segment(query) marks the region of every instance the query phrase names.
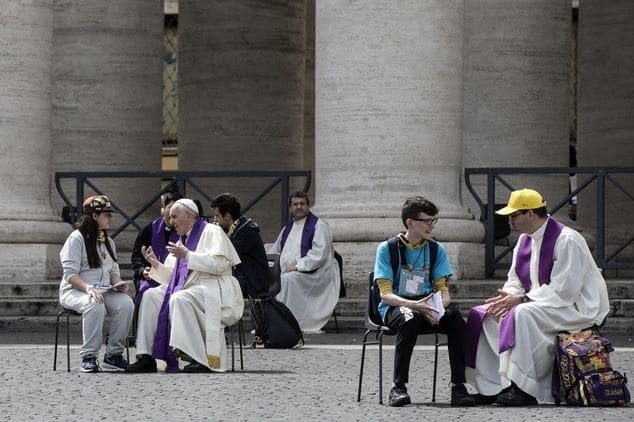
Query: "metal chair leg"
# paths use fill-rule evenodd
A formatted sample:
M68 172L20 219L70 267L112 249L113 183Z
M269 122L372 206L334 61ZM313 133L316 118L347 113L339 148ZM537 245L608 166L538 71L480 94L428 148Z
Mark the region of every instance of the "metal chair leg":
M382 382L383 378L382 363L382 348L383 332L379 332L378 334L379 354L379 404L383 404L383 393Z
M65 313L66 318L67 338L67 372L70 372L70 313L66 312Z
M364 335L363 343L362 348L361 362L360 366L359 381L358 387L357 402L360 402L363 375L365 354L366 352L367 338L371 331L367 330Z
M439 334L435 333L435 351L434 364L433 381L432 398L432 402L436 402L436 392L437 372L438 356L439 344L438 335Z

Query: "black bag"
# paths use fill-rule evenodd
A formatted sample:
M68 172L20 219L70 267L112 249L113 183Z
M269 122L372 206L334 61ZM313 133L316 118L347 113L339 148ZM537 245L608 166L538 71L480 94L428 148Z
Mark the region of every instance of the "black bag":
M255 333L251 347L255 348L256 344L263 344L265 348L291 348L297 345L300 340L304 344L303 334L297 321L290 310L283 303L279 301L273 296L254 299L251 308L251 316L255 329Z

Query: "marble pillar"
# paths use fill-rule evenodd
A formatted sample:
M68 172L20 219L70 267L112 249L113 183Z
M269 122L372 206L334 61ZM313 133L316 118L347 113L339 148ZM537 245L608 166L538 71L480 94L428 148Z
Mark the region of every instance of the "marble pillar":
M403 229L399 211L407 195L421 195L428 197L440 208L440 219L434 235L443 242L466 243L483 241L483 228L461 204L463 85L462 81L464 1L451 0L433 1L347 1L332 0L316 2L316 67L315 74L316 96L316 209L330 224L336 240L349 254L356 250L360 274L371 270L376 243ZM457 256L453 253L454 265L459 265Z
M180 170L300 170L304 168L303 157L306 5L304 0L290 0L263 3L258 0L240 0L231 2L230 8L225 1L205 1L185 0L180 2L179 26L180 42L179 65L180 113L179 166ZM196 181L212 195L227 191L235 195L244 205L272 181L261 179ZM275 191L248 213L263 225L265 241L272 241L280 229L279 196ZM210 211L207 199L201 198L206 212Z
M24 283L44 281L59 276L58 252L70 228L52 210L49 186L50 168L49 157L51 149L50 129L51 121L51 67L52 7L48 1L17 0L2 2L2 24L0 28L0 44L4 59L0 63L0 144L2 151L0 155L0 177L3 182L0 187L0 283Z
M578 122L577 157L579 166L620 167L632 167L634 163L634 60L634 2L623 0L608 1L584 0L579 2L578 93ZM609 252L633 237L634 219L632 212L634 201L616 187L613 182L606 181L606 241ZM578 208L579 223L593 231L596 224L596 182L579 197ZM614 181L628 191L630 196L634 194L634 175L613 175ZM633 244L624 250L631 260L634 255ZM589 176L580 174L579 183Z
M572 14L570 0L521 0L510 2L503 0L468 0L465 4L464 98L463 167L568 167L570 83L570 43ZM531 187L538 190L553 203L559 200L567 193L568 174L543 177L532 175L504 176L516 189ZM480 197L486 200L486 181L483 177L471 178ZM505 204L509 195L508 189L498 183L496 187L496 202ZM465 189L462 194L464 203L475 211L476 204L469 191ZM562 216L567 216L567 207L563 207Z
M163 3L155 0L54 0L53 83L53 171L157 171L161 169L162 70L163 30ZM160 188L160 179L120 180L94 180L100 189L129 214L148 201ZM54 205L61 207L61 200L53 186ZM74 185L66 184L64 189L74 197ZM144 219L156 218L158 208ZM118 243L131 247L129 239ZM114 223L121 222L115 214ZM87 190L85 197L93 193Z

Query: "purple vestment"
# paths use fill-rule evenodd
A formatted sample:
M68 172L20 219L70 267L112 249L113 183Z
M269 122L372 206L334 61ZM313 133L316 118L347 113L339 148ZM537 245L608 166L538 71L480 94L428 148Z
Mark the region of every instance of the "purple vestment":
M550 217L545 228L544 237L540 251L538 266L538 281L540 285L550 284L550 276L554 263L553 258L555 244L564 226L555 219ZM480 305L471 309L467 319L465 362L467 366L475 368L477 348L483 321L487 314L487 305ZM531 288L530 271L530 264L532 249L532 240L527 234L521 237L515 263L515 271L525 291L529 292ZM500 321L499 345L499 354L515 346L514 314L515 306Z
M300 251L301 249L301 257L304 257L311 248L316 226L318 219L312 212L309 212L306 218L303 229L302 234ZM294 221L290 221L282 230L282 235L280 245L280 251L284 248L286 241L294 223Z

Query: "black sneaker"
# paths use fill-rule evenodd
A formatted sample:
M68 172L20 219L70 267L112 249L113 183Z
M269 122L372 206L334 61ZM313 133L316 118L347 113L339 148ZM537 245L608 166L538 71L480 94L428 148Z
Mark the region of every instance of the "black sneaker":
M191 363L187 365L183 368L182 372L189 373L209 373L213 372L212 370L200 363L196 361L192 361Z
M400 407L411 404L411 400L409 394L408 396L407 390L405 386L395 386L391 388L389 395L389 406L396 407Z
M130 373L152 373L157 372L157 367L155 359L149 355L145 354L137 356L137 361L129 365L125 368L125 372Z
M125 360L121 354L117 355L110 355L112 356L104 355L103 366L105 368L120 371L125 371L128 366L128 362Z
M499 406L509 407L528 406L534 406L538 404L537 399L525 392L520 389L514 384L512 384L510 389L503 393L499 394L496 401Z
M468 407L475 406L476 402L473 396L469 394L464 384L457 384L452 387L451 392L451 406L464 407Z
M97 358L94 356L86 356L82 358L81 369L83 372L88 373L94 373L99 372L99 364Z

